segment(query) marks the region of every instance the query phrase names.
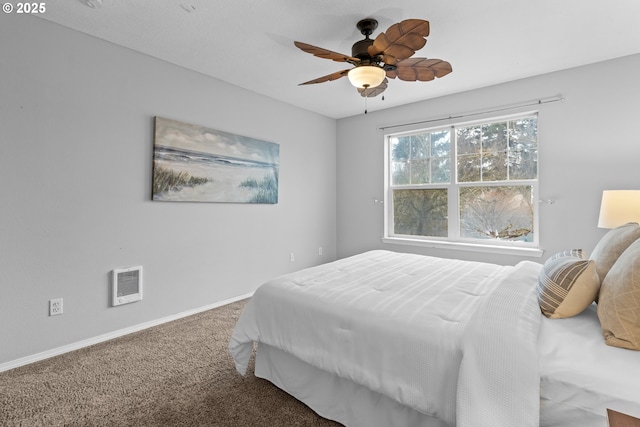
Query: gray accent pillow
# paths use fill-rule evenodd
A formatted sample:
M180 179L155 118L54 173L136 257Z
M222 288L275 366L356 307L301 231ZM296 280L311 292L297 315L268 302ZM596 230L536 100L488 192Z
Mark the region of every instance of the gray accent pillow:
M597 312L601 325L606 345L636 350L640 350L640 240L635 240L620 256L606 276L600 291Z
M555 254L546 261L538 277L537 294L540 307L543 314L549 318L565 318L574 316L580 313L593 303L599 292L600 284L595 262L588 259L581 249L572 249Z

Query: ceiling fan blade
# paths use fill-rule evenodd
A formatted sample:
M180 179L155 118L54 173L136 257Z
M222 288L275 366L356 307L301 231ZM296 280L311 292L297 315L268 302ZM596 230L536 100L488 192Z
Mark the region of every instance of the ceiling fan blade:
M330 81L332 81L343 77L347 75L350 70L343 70L341 71L335 72L328 75L323 76L300 84L298 85L303 85L319 83Z
M369 55L376 56L381 54L395 57L398 60L407 59L426 44L426 38L429 34L430 30L429 22L425 20L415 19L409 19L400 22L389 27L386 32L380 33L376 38L368 50Z
M388 81L386 77L381 84L373 88L357 88L358 91L362 97L374 97L378 95L379 95L385 91L388 85Z
M440 78L452 72L452 67L450 63L441 59L413 58L398 61L396 70L387 70L387 77L392 78L398 77L400 80L409 81L430 81L437 77Z
M295 46L304 51L313 55L317 57L328 59L338 62L347 62L356 65L360 63L360 59L347 55L335 52L322 48L308 44L296 41L294 41Z

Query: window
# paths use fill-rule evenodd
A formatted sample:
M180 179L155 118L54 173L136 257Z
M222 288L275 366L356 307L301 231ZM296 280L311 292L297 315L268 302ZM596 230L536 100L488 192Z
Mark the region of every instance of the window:
M538 243L537 215L538 158L537 129L537 114L528 114L479 122L386 135L386 196L385 235L386 239L416 242L441 242L471 245L536 248Z

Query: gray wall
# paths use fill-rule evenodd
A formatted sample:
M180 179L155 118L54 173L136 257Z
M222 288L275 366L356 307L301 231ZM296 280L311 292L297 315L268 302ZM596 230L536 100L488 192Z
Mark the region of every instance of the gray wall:
M0 15L0 364L249 293L273 276L335 259L336 253L336 220L335 121L276 101L34 17ZM280 196L278 205L150 202L153 137L153 117L157 115L280 144ZM109 273L113 268L144 266L144 301L113 308L109 304ZM48 300L64 297L64 315L48 318ZM297 254L295 263L289 263L289 252ZM323 246L324 256L318 256L318 247Z
M562 95L566 101L539 105L539 178L541 198L554 200L555 204L540 204L540 243L544 253L542 258L532 258L533 261L542 261L551 254L564 249L581 248L589 253L606 230L597 228L600 200L603 189L640 189L640 137L637 131L637 123L640 116L640 85L638 81L640 54L610 61L521 80L395 108L339 120L337 131L338 256L343 257L374 248L382 248L441 256L512 264L527 257L411 247L381 243L384 207L373 200L383 198L383 132L380 127L446 117ZM392 96L395 84L423 85L426 92L430 83L408 83L391 81L386 96ZM528 107L492 115L530 110L536 107ZM455 72L446 78L455 78Z

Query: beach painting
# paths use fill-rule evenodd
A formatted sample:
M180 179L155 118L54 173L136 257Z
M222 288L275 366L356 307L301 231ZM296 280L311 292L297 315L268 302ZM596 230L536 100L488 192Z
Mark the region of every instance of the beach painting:
M210 202L276 204L278 200L279 145L273 143L155 116L154 160L153 165L152 200L157 201Z

